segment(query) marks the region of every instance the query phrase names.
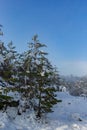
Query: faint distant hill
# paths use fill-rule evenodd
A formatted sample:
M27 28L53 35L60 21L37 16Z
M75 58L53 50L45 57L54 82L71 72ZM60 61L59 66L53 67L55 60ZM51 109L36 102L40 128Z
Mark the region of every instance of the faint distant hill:
M78 96L82 94L86 94L87 96L87 76L80 77L71 75L69 76L62 76L64 75L60 76L60 81L61 85L64 85L70 93L71 95Z

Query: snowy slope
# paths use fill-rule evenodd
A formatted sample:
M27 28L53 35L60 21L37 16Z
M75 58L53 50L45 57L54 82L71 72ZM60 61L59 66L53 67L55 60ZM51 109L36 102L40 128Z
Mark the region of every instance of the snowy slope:
M87 98L84 99L84 97L75 97L68 94L68 92L60 92L56 95L58 95L58 99L62 99L62 103L58 103L53 109L54 109L54 112L48 115L47 118L44 124L44 120L43 123L43 125L40 121L39 123L35 121L33 112L29 113L31 114L25 113L21 116L17 116L15 120L9 117L8 119L8 114L0 112L0 130L87 130ZM11 108L9 112L11 115Z
M54 113L49 115L50 119L55 121L51 121L55 123L56 128L52 128L56 130L58 129L59 130L87 130L87 98L84 99L84 97L75 97L68 94L70 93L66 92L62 92L58 93L58 99L62 99L62 103L57 104L54 109ZM59 122L60 126L61 127L58 127L57 122Z

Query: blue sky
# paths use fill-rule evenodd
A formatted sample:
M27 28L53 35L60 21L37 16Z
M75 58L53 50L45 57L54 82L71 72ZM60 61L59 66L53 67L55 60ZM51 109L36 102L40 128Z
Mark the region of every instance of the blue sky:
M0 0L0 22L3 26L4 36L0 39L2 40L7 44L8 42L12 40L18 51L20 52L24 51L27 47L27 42L31 41L31 39L34 34L38 34L39 38L40 41L44 43L48 46L47 50L49 53L49 58L52 63L58 67L60 74L69 75L69 74L80 75L87 75L87 0Z

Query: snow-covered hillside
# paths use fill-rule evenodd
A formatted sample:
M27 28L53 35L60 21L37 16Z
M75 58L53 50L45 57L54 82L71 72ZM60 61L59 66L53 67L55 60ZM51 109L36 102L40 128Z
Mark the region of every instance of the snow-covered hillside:
M16 108L15 111L14 109L10 108L12 109L8 109L7 114L5 113L0 112L0 130L87 130L87 98L84 99L84 97L75 97L68 94L70 93L66 92L60 92L56 95L58 95L58 99L62 99L62 102L57 104L54 108L54 112L48 115L47 118L42 122L44 123L35 121L33 112L29 113L31 114L26 113L22 113L24 114L20 116L17 116L15 115L16 111ZM17 117L14 119L10 117L11 113L15 118L15 116ZM14 110L14 113L13 112L13 111Z

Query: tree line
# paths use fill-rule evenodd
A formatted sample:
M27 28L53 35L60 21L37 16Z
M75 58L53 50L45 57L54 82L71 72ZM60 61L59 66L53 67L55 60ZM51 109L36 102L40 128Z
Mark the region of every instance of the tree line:
M16 50L15 46L14 46L12 40L6 47L5 45L1 40L0 43L0 83L3 88L3 92L0 93L0 109L2 109L6 110L7 108L7 106L14 107L18 107L18 114L21 114L19 107L24 108L24 111L26 111L26 109L34 110L35 114L37 118L41 118L44 114L54 111L52 109L54 105L61 101L56 98L56 92L58 91L59 81L59 75L57 70L56 67L53 66L47 57L48 53L44 51L43 51L46 46L47 48L47 46L39 41L37 35L34 35L31 42L29 44L28 42L28 47L27 51L22 52L24 53L19 54ZM11 95L10 97L9 92L15 93L19 95L20 98L16 99ZM2 30L1 31L2 27L0 24L0 35L3 35ZM20 100L24 102L24 106L21 106Z

